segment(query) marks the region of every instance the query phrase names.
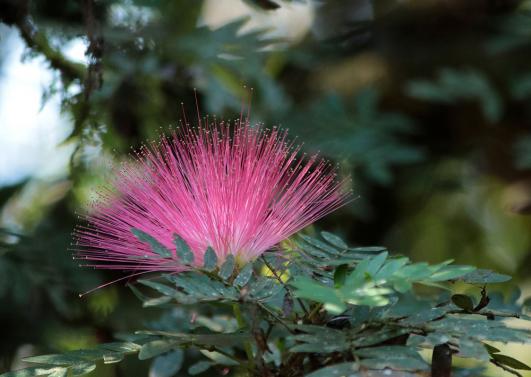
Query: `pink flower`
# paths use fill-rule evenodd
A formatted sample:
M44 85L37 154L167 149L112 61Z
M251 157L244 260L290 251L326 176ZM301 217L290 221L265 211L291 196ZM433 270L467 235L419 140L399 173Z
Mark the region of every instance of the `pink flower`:
M90 261L90 267L144 271L180 271L185 269L175 256L174 235L179 235L189 246L194 255L196 265L201 265L206 248L212 247L221 263L231 253L240 262L253 260L283 240L346 203L351 196L343 181L338 181L334 170L327 162L314 156L306 160L298 158L300 147L287 140L287 133L276 128L265 130L251 127L248 122L238 122L233 126L223 123L197 128L185 127L176 131L172 135L141 149L133 161L122 165L111 180L110 185L102 190L94 205L94 212L86 217L87 225L77 227L75 233L78 257ZM172 252L172 257L165 257L152 251L148 244L139 240L132 232L133 227L150 235Z

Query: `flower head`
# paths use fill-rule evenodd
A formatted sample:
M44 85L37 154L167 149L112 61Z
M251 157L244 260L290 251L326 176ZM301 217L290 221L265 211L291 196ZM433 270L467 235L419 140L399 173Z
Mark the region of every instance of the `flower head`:
M231 253L240 261L252 260L291 235L346 203L351 193L344 189L344 182L338 181L334 169L325 161L315 156L305 159L299 158L300 147L287 140L287 133L276 128L269 130L253 127L246 121L232 125L225 123L196 128L186 126L140 150L132 161L124 164L115 173L108 186L103 188L94 204L94 211L86 217L87 225L77 227L75 233L78 257L89 261L93 267L145 271L180 271L184 268L177 260L159 255L133 234L132 229L137 229L154 237L160 243L172 251L174 234L180 236L189 246L194 255L196 264L201 265L206 248L211 247L221 262Z

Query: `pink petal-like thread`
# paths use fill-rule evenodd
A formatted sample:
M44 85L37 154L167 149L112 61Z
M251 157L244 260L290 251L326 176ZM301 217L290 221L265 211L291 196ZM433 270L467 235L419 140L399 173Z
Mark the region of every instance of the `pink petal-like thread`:
M305 159L299 158L300 147L287 140L287 132L276 128L270 130L251 126L248 120L239 119L234 124L209 122L196 128L183 126L157 142L141 148L133 160L124 164L115 172L108 185L99 191L92 213L86 216L86 225L77 226L74 234L78 258L86 260L89 266L106 269L119 269L140 272L178 272L185 269L176 258L164 258L153 252L147 244L138 240L130 230L136 228L154 237L174 253L173 235L177 234L184 239L194 253L196 265L201 265L207 247L212 247L221 263L231 253L240 262L252 260L288 237L348 202L351 197L345 181L337 181L335 169L327 162L315 156Z

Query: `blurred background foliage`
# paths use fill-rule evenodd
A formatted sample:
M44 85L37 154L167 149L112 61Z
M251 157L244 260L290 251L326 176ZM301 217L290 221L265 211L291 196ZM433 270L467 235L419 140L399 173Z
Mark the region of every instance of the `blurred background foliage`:
M304 142L305 152L322 154L338 165L341 175L351 174L356 201L317 224L319 228L337 232L356 245L382 244L417 261L439 262L448 258L514 275L514 281L529 297L531 256L531 2L522 0L305 0L86 0L80 1L0 0L0 324L0 371L21 366L14 361L28 354L65 351L112 339L117 334L141 326L161 313L145 311L122 282L79 299L78 294L123 275L78 268L68 252L76 212L86 212L95 188L104 181L111 165L143 142L176 125L183 116L182 102L190 122L196 116L194 87L202 114L228 119L236 118L252 92L252 119L270 126L279 125ZM98 375L145 376L149 367L132 360L122 366L98 369ZM163 315L159 327L178 319L178 312ZM528 351L515 349L522 356Z

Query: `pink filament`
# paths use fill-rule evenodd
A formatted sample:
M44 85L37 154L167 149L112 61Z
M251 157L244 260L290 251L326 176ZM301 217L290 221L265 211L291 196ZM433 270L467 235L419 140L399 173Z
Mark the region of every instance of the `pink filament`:
M197 128L184 127L161 141L142 148L133 161L122 165L111 180L111 184L100 191L93 213L86 217L87 225L76 227L75 238L78 258L90 261L89 267L143 271L164 271L177 272L185 269L176 258L165 258L151 251L150 246L140 241L132 234L131 229L136 228L148 233L169 249L174 250L173 235L177 234L183 238L194 253L196 266L203 263L203 256L208 246L214 249L221 262L231 253L241 262L254 259L286 238L346 203L350 197L350 192L344 189L346 182L337 180L335 171L327 162L314 156L305 161L297 157L301 148L287 141L287 133L276 128L269 130L251 127L248 121L238 122L233 126L224 123Z

